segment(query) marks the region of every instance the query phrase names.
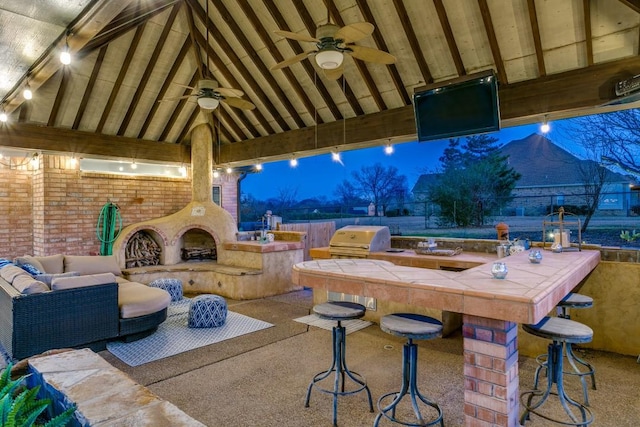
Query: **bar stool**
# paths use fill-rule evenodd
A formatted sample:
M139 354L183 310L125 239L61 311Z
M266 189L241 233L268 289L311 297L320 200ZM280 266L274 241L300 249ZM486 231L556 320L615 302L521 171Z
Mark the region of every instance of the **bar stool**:
M331 367L326 371L321 372L315 375L308 386L305 403L305 407L309 407L311 392L314 387L319 391L333 395L333 425L337 427L337 400L338 396L350 395L363 391L367 393L370 412L373 412L372 396L363 376L348 369L345 358L346 346L346 331L341 322L347 320L359 319L365 315L366 307L360 304L349 302L336 301L314 305L313 310L320 318L337 321L337 326L333 327L332 335L333 347L333 359ZM319 383L329 377L333 372L335 375L332 389L325 388ZM354 390L346 390L345 386L347 379L356 384Z
M374 421L374 427L377 427L383 416L392 422L408 426L431 426L437 424L444 427L443 418L443 412L437 404L421 394L417 387L417 345L413 344L413 339L426 340L441 336L443 327L441 322L433 318L424 315L405 313L395 313L381 318L380 327L383 331L396 336L407 338L403 351L403 376L401 390L388 393L380 397L377 403L377 407L379 412ZM401 401L409 393L412 408L417 422L396 418L396 410ZM419 408L417 399L437 411L437 417L430 421L425 421ZM383 401L392 396L396 397L387 405L383 407Z
M589 363L575 355L573 351L571 343L566 343L565 348L565 354L574 372L564 372L566 374L579 376L582 384L585 405L589 406L587 386L585 376L591 376L592 390L596 390L595 368ZM591 297L577 293L570 293L557 305L558 311L558 317L570 319L569 308L577 309L593 307L593 300ZM584 366L587 370L583 371L576 364Z
M587 326L575 321L563 318L547 316L536 325L523 325L523 330L537 336L552 340L548 347L546 362L538 367L535 372L534 389L521 394L520 399L525 410L521 417L520 422L523 426L531 413L535 414L545 419L562 425L579 426L588 426L593 420L593 415L587 406L572 399L567 395L564 388L563 355L563 349L566 344L585 343L592 341L593 331ZM551 394L557 395L562 406L571 421L564 421L552 418L537 411ZM539 372L543 367L547 369L547 386L545 391L538 390L538 380ZM552 392L553 383L556 384L556 393ZM576 414L576 409L580 414L580 420ZM574 406L574 411L568 406ZM534 398L538 400L533 402Z

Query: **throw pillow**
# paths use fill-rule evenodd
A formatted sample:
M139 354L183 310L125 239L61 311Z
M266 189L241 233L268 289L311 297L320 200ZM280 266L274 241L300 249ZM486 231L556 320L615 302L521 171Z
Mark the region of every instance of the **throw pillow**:
M7 265L11 265L13 264L12 261L2 258L0 260L0 268L1 268Z
M29 263L25 263L18 266L28 273L33 276L35 276L41 274L41 271L31 264Z
M12 284L12 286L23 294L33 294L45 292L49 290L46 284L40 281L36 280L27 274L23 274L25 275L20 275L15 278Z
M43 268L39 270L46 273L55 274L64 273L64 262L63 264L64 256L61 254L55 254L57 255L32 257L34 259L40 262Z
M41 272L45 272L45 270L42 264L37 260L34 257L27 255L21 257L17 257L14 259L14 263L19 266L21 266L25 264L29 264L33 266Z
M75 272L70 272L62 273L58 274L54 274L42 273L34 276L35 279L41 281L47 285L47 286L51 287L52 282L55 278L62 277L70 277L79 276L79 272Z
M0 276L9 283L12 285L16 277L23 275L27 277L32 279L25 270L15 265L8 265L0 269Z

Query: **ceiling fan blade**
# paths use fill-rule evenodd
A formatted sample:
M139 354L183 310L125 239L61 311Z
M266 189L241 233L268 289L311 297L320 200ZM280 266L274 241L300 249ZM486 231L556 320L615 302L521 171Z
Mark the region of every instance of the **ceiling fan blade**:
M290 32L291 31L276 30L274 33L283 37L294 40L306 42L315 42L315 43L319 42L319 40L309 35L302 34Z
M217 92L221 95L225 97L240 97L244 95L244 92L238 89L218 87L214 90Z
M277 70L283 68L301 61L307 58L309 54L316 52L314 51L308 51L299 54L293 57L287 59L275 65L270 68L272 70Z
M351 56L364 61L377 63L384 64L392 64L396 62L396 57L388 53L377 49L366 47L354 45L349 45L348 47L353 52L350 52Z
M356 23L350 24L341 28L335 33L334 38L344 40L344 44L355 42L365 38L371 35L375 29L374 25L368 22L360 22Z
M159 102L163 102L180 100L189 98L190 97L195 96L193 95L184 95L184 96L168 98L165 98L158 101Z
M229 97L231 98L227 98L221 99L221 101L232 107L233 107L245 110L253 110L256 106L252 103L243 99L234 97Z
M190 89L194 89L196 88L186 85L175 82L171 82L174 84L181 87Z
M324 69L322 70L324 74L327 78L331 80L335 80L339 79L342 75L344 70L342 66L339 67L334 69Z

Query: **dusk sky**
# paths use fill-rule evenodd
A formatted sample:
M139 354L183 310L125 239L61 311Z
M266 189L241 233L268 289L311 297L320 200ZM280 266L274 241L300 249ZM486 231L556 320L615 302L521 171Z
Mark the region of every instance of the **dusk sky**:
M415 142L402 143L394 145L394 153L390 155L384 153L383 146L366 149L341 152L342 164L333 161L330 154L298 159L299 163L296 168L292 168L287 160L263 164L263 172L248 175L242 182L241 189L243 194L252 194L258 201L278 196L280 190L296 191L298 201L324 195L330 200L335 198L334 189L345 179L352 180L352 172L360 170L363 166L372 165L378 162L386 167L390 165L395 166L399 172L407 177L409 189L413 188L420 174L432 171L440 164L438 160L449 141L446 140L419 143ZM539 133L539 124L508 128L492 134L498 137L501 146L513 140L525 138L533 133ZM553 138L559 134L553 130L555 125L551 122L551 131L545 136L562 147L562 141L557 141Z

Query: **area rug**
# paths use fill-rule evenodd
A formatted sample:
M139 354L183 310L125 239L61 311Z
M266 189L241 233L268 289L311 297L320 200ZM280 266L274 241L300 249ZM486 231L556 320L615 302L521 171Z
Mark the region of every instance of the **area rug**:
M292 320L302 323L328 330L332 330L333 327L337 325L337 321L328 320L320 318L317 314L313 314L295 319ZM343 327L345 327L346 333L349 334L367 327L371 325L373 322L357 319L352 320L346 320L341 322Z
M130 343L126 343L117 341L108 343L106 349L129 366L137 366L204 346L212 344L271 327L272 324L230 311L228 311L226 322L223 326L214 328L188 328L187 324L189 305L189 299L185 298L183 300L171 304L168 309L168 317L158 328L158 330L148 337Z

